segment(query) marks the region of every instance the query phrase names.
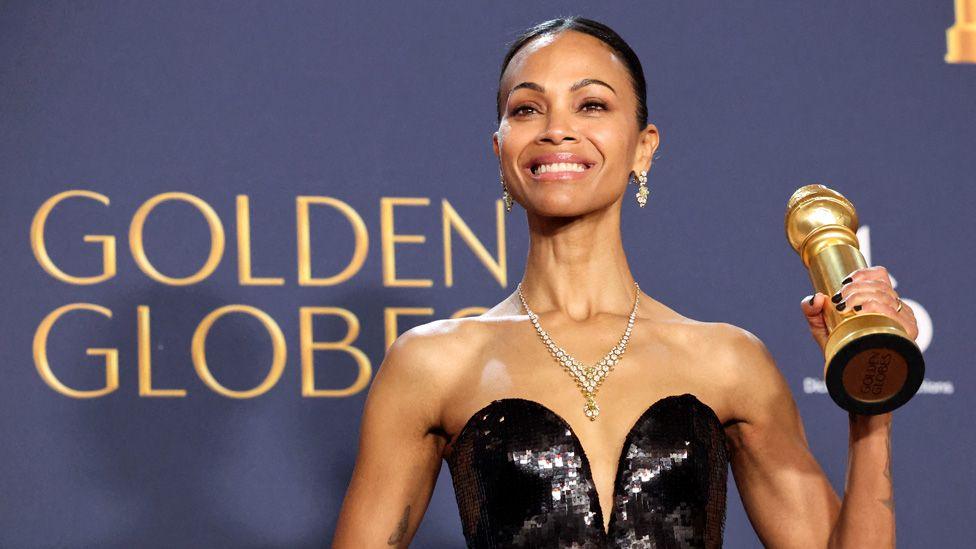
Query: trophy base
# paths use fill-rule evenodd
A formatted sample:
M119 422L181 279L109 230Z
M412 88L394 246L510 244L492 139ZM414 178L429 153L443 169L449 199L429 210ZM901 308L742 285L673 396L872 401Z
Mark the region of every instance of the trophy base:
M921 385L924 375L924 361L920 350L914 342L899 334L887 332L876 332L855 336L838 349L827 363L825 381L830 396L840 407L850 412L863 415L875 415L889 412L903 405L915 395Z

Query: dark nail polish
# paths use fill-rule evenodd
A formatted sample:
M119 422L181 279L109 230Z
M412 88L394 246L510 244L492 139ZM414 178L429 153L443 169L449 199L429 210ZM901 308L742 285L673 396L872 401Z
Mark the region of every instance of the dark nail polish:
M862 308L862 306L860 305L855 305L853 308L854 311L860 311Z
M842 297L841 292L837 292L837 293L833 295L831 299L833 303L837 303L841 301Z
M843 311L846 306L846 302L841 302L836 305L836 309L839 311Z
M842 282L842 284L847 284L852 282L852 277L846 277Z

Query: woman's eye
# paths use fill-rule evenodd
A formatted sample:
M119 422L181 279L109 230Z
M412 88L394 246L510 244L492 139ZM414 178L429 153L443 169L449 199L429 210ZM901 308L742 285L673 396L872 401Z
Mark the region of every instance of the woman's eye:
M528 105L522 105L512 110L511 114L515 116L519 116L523 114L527 114L526 110L527 111L534 111L535 109Z
M581 109L585 111L598 110L606 110L606 106L604 103L597 101L588 101L582 105ZM592 107L590 106L597 107L594 109L588 107Z

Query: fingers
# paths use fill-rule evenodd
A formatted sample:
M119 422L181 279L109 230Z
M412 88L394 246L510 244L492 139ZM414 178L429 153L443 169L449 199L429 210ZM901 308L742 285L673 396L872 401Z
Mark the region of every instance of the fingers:
M814 294L806 296L801 300L801 308L806 316L813 317L819 316L827 300L827 296L822 293L818 292Z
M853 282L844 286L832 296L831 301L836 310L841 311L851 307L854 311L861 311L866 303L872 300L890 307L893 312L898 308L898 294L883 282L876 280L866 280L859 282Z
M842 287L832 297L819 292L805 297L801 303L801 307L816 335L817 331L826 326L822 315L826 307L834 307L835 311L850 313L868 312L882 314L898 321L905 327L907 333L914 339L918 333L914 312L907 303L901 302L902 307L899 312L899 296L892 286L890 277L887 269L881 265L857 269L844 279Z
M846 300L838 304L838 310L844 310L844 306L851 307L856 312L872 312L881 313L896 319L901 313L897 310L897 302L887 294L876 292L869 293L863 292L854 294Z
M883 283L890 288L892 287L890 277L888 271L885 267L879 265L877 266L866 267L855 270L846 277L843 282L845 284L851 284L855 282L859 283L864 282L871 281Z
M882 266L874 266L856 270L845 279L842 288L830 298L830 304L838 311L864 312L879 313L894 319L901 323L910 337L915 338L918 332L914 312L910 306L903 302L899 311L899 294L893 289L888 271Z
M898 293L893 289L888 271L885 267L879 265L857 269L848 275L843 281L843 285L840 290L831 297L831 301L839 312L849 308L858 311L863 310L867 300L872 299L884 305L889 305L894 312L898 307Z
M801 300L801 308L804 314L812 336L823 350L828 334L825 318L822 313L825 306L829 305L828 295L818 292L814 294L806 296Z

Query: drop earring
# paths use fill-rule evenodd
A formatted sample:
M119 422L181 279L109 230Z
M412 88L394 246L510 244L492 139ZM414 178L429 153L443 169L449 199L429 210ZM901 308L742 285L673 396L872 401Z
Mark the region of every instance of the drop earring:
M641 208L645 207L649 190L647 186L647 171L642 171L637 174L637 180L639 184L638 192L635 195L638 203Z
M511 212L512 208L513 200L509 192L502 176L500 171L500 176L501 184L503 189L503 193L502 198L505 205L506 212Z

